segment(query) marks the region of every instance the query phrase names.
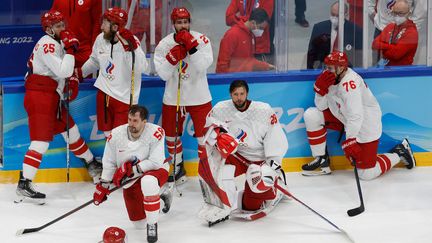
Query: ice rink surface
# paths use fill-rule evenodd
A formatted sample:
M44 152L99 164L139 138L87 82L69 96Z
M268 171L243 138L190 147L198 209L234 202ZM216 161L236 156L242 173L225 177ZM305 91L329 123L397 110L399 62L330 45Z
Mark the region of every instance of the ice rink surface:
M353 171L335 171L332 175L317 177L305 177L297 173L287 173L287 179L291 193L347 232L356 242L373 243L420 243L432 242L432 237L429 233L432 223L432 168L422 167L411 170L400 168L394 169L387 174L373 181L362 181L366 212L355 217L347 217L346 210L359 206L359 201ZM1 242L8 243L16 242L73 243L95 243L101 240L104 230L111 225L126 229L129 243L146 242L146 230L136 230L128 219L121 192L117 191L110 195L109 199L98 207L91 205L40 231L16 237L17 229L38 227L81 205L91 199L95 186L89 183L61 183L59 184L38 184L36 188L47 194L47 203L42 206L25 203L13 204L16 185L10 184L0 185ZM197 213L202 204L202 198L197 178L191 178L181 189L183 196L174 198L171 210L168 214L161 215L159 223L159 243L204 243L217 243L240 242L254 243L275 242L350 242L329 224L295 201L284 201L267 217L251 222L233 219L208 228L205 222L197 218Z

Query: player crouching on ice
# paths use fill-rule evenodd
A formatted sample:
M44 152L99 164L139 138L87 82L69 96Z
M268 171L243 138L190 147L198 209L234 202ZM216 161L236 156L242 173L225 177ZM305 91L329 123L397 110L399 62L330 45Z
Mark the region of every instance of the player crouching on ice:
M335 51L328 55L325 59L326 70L319 75L314 85L316 107L308 108L304 114L304 119L308 138L314 160L302 166L304 175L322 175L331 173L329 156L326 149L326 139L327 129L345 131L346 139L341 145L347 158L355 160L359 171L359 178L365 180L374 179L390 170L393 166L402 161L409 170L415 166L415 160L408 140L404 139L401 144L396 145L390 152L377 155L378 143L382 133L381 110L376 99L362 78L348 66L348 61L346 53Z
M164 141L165 137L164 130L159 126L147 122L148 112L146 108L138 105L132 105L129 111L128 118L128 123L117 127L113 129L111 134L107 139L102 161L103 167L101 181L96 187L94 194L94 204L98 205L106 200L109 193L109 188L111 183L118 187L123 185L125 179L133 179L134 181L123 186L123 195L129 218L137 229L144 229L145 219L147 219L147 242L156 242L158 238L157 231L161 197L167 205L167 203L161 194L161 188L166 184L168 177L169 164L165 162L164 147Z
M249 89L245 80L234 80L230 86L231 100L222 101L216 104L207 117L205 129L205 149L200 149L199 177L205 203L198 216L207 221L210 226L225 220L231 216L252 220L263 217L273 209L283 197L282 193L275 189L275 183L285 187L285 180L280 178L285 176L280 165L288 147L288 143L285 135L271 106L267 103L252 101L247 99ZM244 190L236 189L234 178L243 174L246 178Z

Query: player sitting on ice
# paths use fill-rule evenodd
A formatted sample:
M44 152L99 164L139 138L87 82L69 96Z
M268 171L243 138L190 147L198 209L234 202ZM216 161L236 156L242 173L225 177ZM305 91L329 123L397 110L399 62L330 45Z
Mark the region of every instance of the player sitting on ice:
M136 180L123 186L123 195L129 218L134 224L137 229L143 229L146 219L147 227L147 242L156 242L158 238L157 230L160 206L161 193L161 189L167 181L169 165L165 162L164 147L164 140L165 136L164 131L161 127L147 122L148 112L146 108L138 105L133 105L129 110L128 123L117 127L113 129L111 134L107 139L103 156L103 169L100 183L96 187L94 194L94 204L97 205L105 201L110 193L109 189L111 182L116 186L122 186L124 180L129 179L134 179Z
M252 220L262 217L272 210L283 197L282 193L275 189L275 184L285 185L285 180L281 179L284 175L280 165L288 147L288 143L285 135L271 106L265 103L253 101L247 99L249 89L245 80L234 80L230 86L231 99L217 103L207 117L205 129L205 148L199 151L200 160L199 167L200 182L205 203L198 216L207 221L209 226L228 219L229 215ZM234 178L245 173L246 179L244 189L236 189Z

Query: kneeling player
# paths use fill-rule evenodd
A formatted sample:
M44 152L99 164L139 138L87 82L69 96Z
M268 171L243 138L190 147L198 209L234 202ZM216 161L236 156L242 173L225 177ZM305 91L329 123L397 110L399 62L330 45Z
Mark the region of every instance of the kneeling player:
M111 182L116 186L121 186L123 181L128 178L135 178L135 181L127 184L123 187L123 196L129 217L137 229L142 229L144 225L145 219L147 219L147 242L156 242L158 238L157 227L160 205L160 197L161 187L167 182L169 165L165 162L164 149L164 130L155 124L147 123L148 112L146 108L134 105L129 109L128 123L117 127L113 129L111 134L107 139L102 162L103 166L101 181L96 187L94 195L94 203L98 205L107 199Z
M230 86L231 100L219 102L208 115L206 123L205 147L200 147L200 153L199 174L205 202L204 206L198 215L211 225L227 219L229 215L236 216L252 220L265 216L282 198L282 194L275 189L275 184L285 185L285 181L280 179L280 175L284 175L280 165L288 147L288 143L285 135L272 108L266 103L247 100L248 86L244 80L234 80ZM246 177L244 190L238 190L233 179L243 173Z

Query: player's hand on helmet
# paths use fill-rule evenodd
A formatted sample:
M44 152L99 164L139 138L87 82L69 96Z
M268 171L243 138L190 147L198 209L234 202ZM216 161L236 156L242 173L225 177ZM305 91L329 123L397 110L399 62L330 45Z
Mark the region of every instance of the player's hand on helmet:
M178 62L186 57L187 53L187 52L186 48L182 45L176 45L170 50L166 56L166 59L173 65L177 65Z
M355 161L359 161L361 152L362 150L359 144L357 143L355 138L347 138L342 144L342 148L344 152L346 157L351 161L351 158L357 160Z
M133 34L127 29L123 28L116 33L125 51L133 51L137 49L139 45Z
M224 158L227 158L229 155L235 153L239 144L236 138L227 133L220 133L216 138L216 146L217 150L222 154L220 155Z
M198 46L198 42L192 34L190 34L190 32L186 30L182 30L175 34L175 41L180 44L184 45L188 53L189 52L192 50L192 49L197 47Z
M64 30L60 32L60 38L64 45L64 49L65 49L67 54L69 54L74 55L78 49L79 45L79 41L73 33L67 30Z
M93 198L93 203L96 205L98 205L107 200L107 196L110 194L109 187L109 183L107 182L99 182L96 186L95 193L94 191Z
M64 90L65 98L69 98L69 101L71 101L75 100L78 94L79 90L79 79L75 76L74 75L69 78L66 79L66 82L68 82L67 87L65 84ZM69 90L66 89L68 88Z
M113 179L113 184L118 187L121 186L122 182L127 178L131 178L135 176L136 175L140 174L137 167L135 165L140 161L134 156L133 158L123 163L120 168L117 169L114 174Z
M335 83L336 76L335 75L335 74L327 70L326 70L323 72L318 76L316 81L314 85L314 91L319 94L319 95L324 96L328 93L329 89L329 87Z

